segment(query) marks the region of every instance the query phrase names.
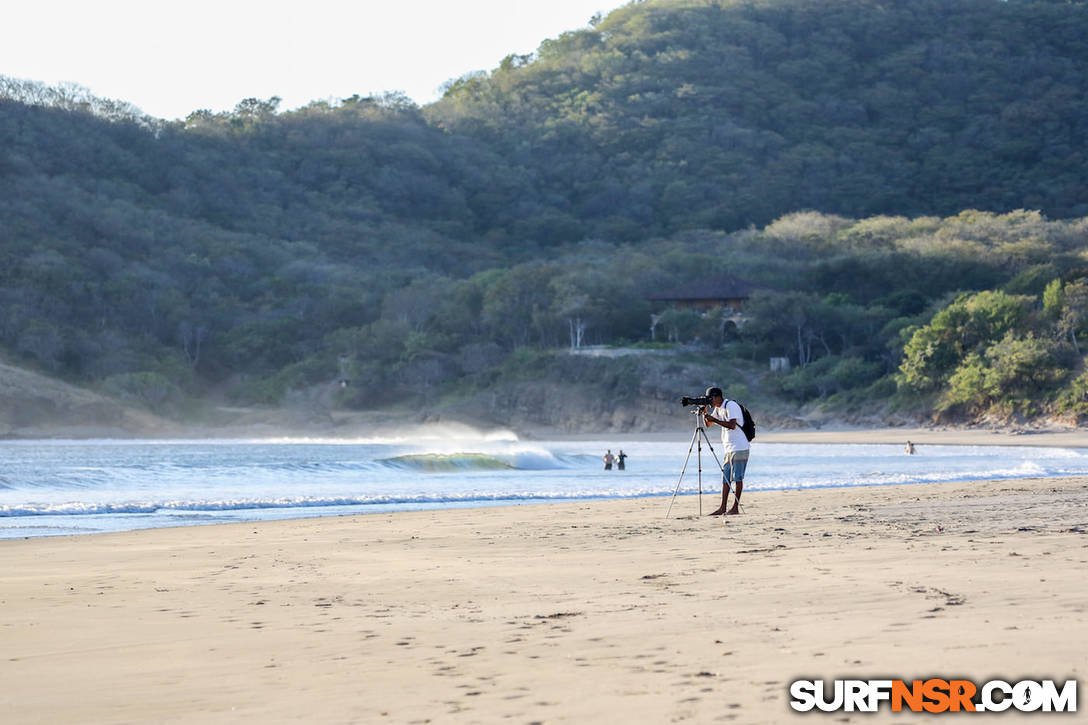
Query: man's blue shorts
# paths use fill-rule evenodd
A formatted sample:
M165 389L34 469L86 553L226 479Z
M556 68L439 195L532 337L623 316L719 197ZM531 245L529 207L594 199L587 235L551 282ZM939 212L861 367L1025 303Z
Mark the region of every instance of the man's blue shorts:
M746 467L749 457L750 450L740 450L727 453L723 465L723 483L730 483L743 482Z

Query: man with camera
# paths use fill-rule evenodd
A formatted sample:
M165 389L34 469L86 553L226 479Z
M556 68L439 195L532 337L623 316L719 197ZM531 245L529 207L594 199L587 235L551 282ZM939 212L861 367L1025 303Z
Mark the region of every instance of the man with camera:
M727 404L719 387L710 387L705 393L711 405L704 409L704 424L709 427L715 424L722 426L723 462L723 485L721 506L709 515L739 515L739 502L743 487L743 479L750 452L750 443L741 428L743 413L739 404L731 399ZM727 501L731 484L735 495L732 507L727 510Z

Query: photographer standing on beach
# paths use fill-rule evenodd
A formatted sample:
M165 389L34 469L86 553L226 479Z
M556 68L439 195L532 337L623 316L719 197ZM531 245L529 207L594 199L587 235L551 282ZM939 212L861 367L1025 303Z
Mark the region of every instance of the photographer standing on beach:
M750 452L750 443L741 428L743 413L739 404L732 400L725 402L721 388L716 387L707 388L706 395L711 401L711 406L704 411L704 422L708 427L716 424L722 426L723 462L723 482L721 506L709 515L739 515L739 502L743 487L743 479ZM731 484L733 488L735 497L732 508L727 510L727 501Z

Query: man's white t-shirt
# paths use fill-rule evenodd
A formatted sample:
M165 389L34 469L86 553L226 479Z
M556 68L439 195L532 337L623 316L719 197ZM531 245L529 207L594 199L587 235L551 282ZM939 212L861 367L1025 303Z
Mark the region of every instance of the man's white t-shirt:
M711 408L709 412L712 417L721 420L727 420L734 419L738 426L732 429L721 425L723 450L726 454L732 452L750 449L750 444L740 427L743 422L743 413L738 402L728 399L723 406Z

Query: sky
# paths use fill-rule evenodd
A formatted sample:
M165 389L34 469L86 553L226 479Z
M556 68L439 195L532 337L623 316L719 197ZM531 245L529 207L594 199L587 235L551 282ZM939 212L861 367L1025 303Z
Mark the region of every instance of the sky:
M421 105L439 98L442 83L472 71L494 69L505 55L533 53L542 40L587 26L591 16L628 4L625 0L284 0L30 0L6 6L0 34L0 75L52 85L70 81L86 88L95 96L130 102L150 116L172 120L199 109L228 111L244 98L282 97L281 110L292 110L310 102L400 90Z

